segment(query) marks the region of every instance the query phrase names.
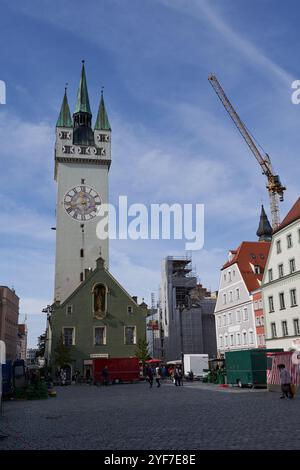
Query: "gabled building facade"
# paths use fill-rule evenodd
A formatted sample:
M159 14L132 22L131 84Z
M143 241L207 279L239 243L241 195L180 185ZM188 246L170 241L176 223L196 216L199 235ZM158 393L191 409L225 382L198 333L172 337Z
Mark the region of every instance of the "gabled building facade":
M270 241L272 229L266 217L263 207L262 208L259 228L257 234L259 238L259 242L242 242L240 246L235 250L230 250L228 260L224 265L221 270L219 289L218 297L215 310L216 330L218 352L222 354L227 351L232 350L250 349L261 347L261 336L259 339L256 325L257 323L255 309L257 297L261 289L261 284L270 246Z
M268 348L282 348L287 351L296 347L294 341L300 338L300 197L295 203L273 235L272 242L264 276L262 289L264 306L266 321L266 343Z
M86 270L85 279L75 291L62 303L54 303L50 321L51 331L51 356L50 363L55 369L55 352L61 337L65 346L69 348L71 359L69 366L73 372L76 368L83 376L91 366L93 358L102 357L110 358L117 357L134 357L139 339L145 339L145 321L147 310L147 304L138 305L136 298L131 297L108 271L102 258L97 258L96 267L93 271Z

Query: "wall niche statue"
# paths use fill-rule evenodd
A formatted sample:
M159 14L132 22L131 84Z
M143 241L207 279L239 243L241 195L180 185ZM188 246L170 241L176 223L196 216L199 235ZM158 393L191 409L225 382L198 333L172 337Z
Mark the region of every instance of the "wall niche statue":
M93 312L94 318L99 319L103 319L106 315L106 293L107 293L105 285L101 284L98 284L94 286L93 291Z

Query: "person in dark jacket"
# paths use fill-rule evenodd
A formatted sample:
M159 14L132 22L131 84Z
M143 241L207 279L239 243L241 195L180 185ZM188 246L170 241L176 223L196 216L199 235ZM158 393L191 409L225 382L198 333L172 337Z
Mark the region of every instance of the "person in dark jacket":
M152 388L153 384L153 371L151 367L152 366L148 366L147 371L147 379L149 383L150 388Z
M287 398L293 398L293 395L291 387L291 378L290 374L287 369L286 369L284 364L280 364L279 363L278 368L280 372L280 378L282 394L280 398L282 399Z
M109 383L109 373L108 368L109 367L105 366L102 371L103 383L106 387Z

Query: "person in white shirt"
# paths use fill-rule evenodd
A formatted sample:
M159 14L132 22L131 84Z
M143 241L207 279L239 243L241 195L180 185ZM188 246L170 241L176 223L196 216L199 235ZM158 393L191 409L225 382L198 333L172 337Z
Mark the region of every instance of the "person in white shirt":
M157 386L158 388L162 385L160 383L161 377L161 371L160 367L156 367L155 373L156 371L156 377L155 375L156 379Z

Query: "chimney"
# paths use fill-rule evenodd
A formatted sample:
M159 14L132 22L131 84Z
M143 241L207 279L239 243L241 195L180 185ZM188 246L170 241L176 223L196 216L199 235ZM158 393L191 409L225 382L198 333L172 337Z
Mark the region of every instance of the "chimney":
M137 300L137 296L132 296L133 301L136 303L138 303Z

